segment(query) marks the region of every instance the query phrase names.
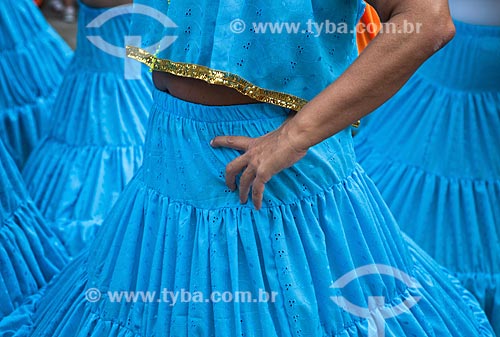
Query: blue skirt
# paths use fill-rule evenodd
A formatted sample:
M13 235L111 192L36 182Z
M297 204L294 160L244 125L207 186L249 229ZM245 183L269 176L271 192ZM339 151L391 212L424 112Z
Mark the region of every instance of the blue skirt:
M440 263L453 272L478 299L494 326L496 333L500 335L500 131L500 27L477 26L456 22L457 34L450 44L425 63L396 96L368 117L355 137L356 151L361 164L377 185L402 229Z
M289 110L266 104L256 104L221 107L203 106L182 101L156 90L147 136L143 166L126 188L104 222L90 251L69 265L38 303L35 318L25 318L33 336L122 336L373 336L384 331L389 336L493 336L485 317L469 294L450 280L431 259L422 254L412 254L376 188L355 161L350 130L345 130L312 148L302 160L273 177L267 184L262 210L256 211L250 204L240 205L237 192L229 191L224 182L225 165L240 153L230 149L214 149L208 143L217 135L242 135L257 137L279 127L288 116ZM148 298L120 302L112 293L122 291L149 292ZM169 296L160 293L179 295L175 304ZM18 327L12 331L27 331Z
M61 243L51 231L29 197L17 168L0 140L0 322L22 304L27 297L37 293L53 276L57 274L67 262L67 255Z
M0 138L19 168L22 168L30 153L47 131L49 118L53 102L64 71L72 54L71 50L62 39L48 24L32 0L0 1Z
M64 77L54 104L50 128L47 135L33 151L23 170L23 174L27 187L35 202L71 255L75 256L93 240L95 233L123 189L141 165L143 158L143 148L148 116L152 101L152 85L151 75L146 67L139 68L139 79L126 79L125 74L125 61L124 36L128 31L131 16L123 15L115 18L98 29L86 27L94 20L111 9L105 8L91 8L81 3L79 7L77 49ZM122 59L107 53L86 38L95 34L111 45L122 46L123 52Z

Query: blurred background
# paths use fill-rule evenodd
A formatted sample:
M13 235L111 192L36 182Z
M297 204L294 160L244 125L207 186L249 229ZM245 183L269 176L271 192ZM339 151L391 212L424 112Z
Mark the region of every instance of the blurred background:
M75 14L73 20L65 20L63 12L55 10L50 0L46 0L41 2L39 6L43 13L46 18L49 22L66 41L73 50L76 46L76 36L77 28L76 19L78 12L77 6L75 3Z

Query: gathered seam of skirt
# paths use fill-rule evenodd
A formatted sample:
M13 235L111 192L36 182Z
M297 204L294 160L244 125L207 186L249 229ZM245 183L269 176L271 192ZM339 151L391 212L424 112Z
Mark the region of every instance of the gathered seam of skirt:
M113 319L106 319L102 317L100 313L95 310L90 309L89 312L92 315L98 320L104 322L108 322L134 334L134 336L143 337L143 335L139 333L124 325L124 324ZM409 294L410 287L404 287L402 291L394 296L391 301L386 303L382 305L379 305L369 311L371 313L372 313L391 304L399 303L400 303L401 299L405 299ZM331 337L344 336L344 333L348 331L350 328L354 327L358 324L368 320L365 318L361 318L357 317L352 319L348 324L343 324L343 330L339 331L332 335L323 335L326 337Z
M3 218L2 225L4 225L8 222L9 222L20 212L22 208L26 208L30 207L30 204L34 209L35 207L32 201L29 201L25 200L20 202L15 206L15 209L10 212L7 216ZM2 227L1 229L0 227L0 231L1 231L6 227Z
M44 42L53 40L54 36L52 33L53 29L48 25L45 29L38 31L28 39L23 41L18 41L10 46L0 49L0 57L4 53L8 53L20 48L25 49ZM33 59L37 56L33 55Z
M100 75L110 75L114 77L118 77L122 83L127 83L127 80L123 76L123 74L116 71L104 69L95 68L95 64L87 64L83 62L76 62L70 64L67 69L67 71L70 70L73 68L77 68L78 73L72 74L69 76L65 76L66 81L71 78L79 78L83 74L88 74L93 76ZM142 70L140 75L149 75L148 71ZM69 74L68 72L65 73Z
M95 310L90 309L89 312L92 315L98 320L103 322L107 322L132 333L137 337L143 337L143 335L137 332L126 326L122 323L118 322L113 319L105 319ZM403 299L407 298L410 292L410 288L405 286L402 291L394 296L391 301L377 306L373 309L370 309L369 313L373 313L378 310L392 304L399 303ZM326 337L332 337L345 336L345 332L361 323L368 321L366 318L361 318L357 317L352 319L349 323L343 325L343 330L339 331L332 335L323 335ZM466 304L469 311L471 315L475 313L467 302ZM480 331L477 320L474 320L475 327L477 331ZM414 267L413 271L414 273L416 269ZM420 326L424 329L423 325Z
M229 120L213 121L209 121L192 117L186 116L181 113L170 111L165 111L162 107L158 107L162 114L173 116L176 118L180 118L187 121L192 121L201 123L212 124L218 124L222 125L227 124L238 124L242 123L246 124L248 123L264 121L266 122L276 120L282 120L286 117L280 116L268 118L261 118L241 119Z
M496 184L500 184L500 177L497 179L482 179L471 177L454 177L444 176L434 172L427 170L424 168L413 164L409 164L403 161L399 160L390 159L372 148L368 151L372 153L368 156L378 156L384 159L383 161L380 161L384 167L391 166L399 166L403 168L412 169L417 170L429 176L433 176L437 178L451 182L461 182L459 181L468 182L487 183Z
M436 82L422 74L418 72L412 75L413 79L421 82L426 85L433 87L434 89L446 91L452 93L468 95L473 94L500 94L499 90L474 90L469 88L465 89L455 88L445 85Z
M31 108L27 111L30 113L28 114L33 114L33 108L42 103L46 103L48 100L56 98L57 90L52 90L54 91L49 92L45 95L33 96L29 102L24 102L20 104L13 104L4 106L0 106L0 116L7 116L11 114L13 110L20 109L27 110L26 108ZM16 110L16 117L18 112Z
M265 122L277 120L283 120L287 116L280 115L273 117L251 118L246 119L244 118L239 119L223 120L208 120L197 118L193 116L186 116L186 113L182 112L178 112L177 109L173 109L170 107L166 107L161 103L154 103L153 108L155 112L150 114L158 113L164 115L182 119L186 121L192 121L201 123L212 124L218 124L222 125L229 124L237 124L242 123L246 124L248 123L264 121ZM205 108L221 108L232 107L237 109L238 105L221 106L217 106L203 105L199 104L198 106ZM181 99L176 98L174 99L181 100L181 104L197 104L186 101L182 101ZM245 106L256 104L267 104L265 103L252 103L241 105L247 107Z
M86 219L78 218L62 218L57 216L53 217L44 216L47 222L51 227L51 229L54 229L54 226L65 225L69 225L90 224L94 224L99 225L103 223L104 219L105 218L99 217L91 217Z
M377 305L374 309L369 309L368 313L372 314L376 311L381 309L387 306L389 308L394 306L394 304L404 302L400 300L404 300L408 298L410 287L405 287L398 293L396 293L394 297L388 302L384 302L384 304ZM343 325L344 330L336 332L332 337L342 336L343 337L345 332L347 332L350 328L354 327L358 324L368 321L368 319L355 316L357 317L353 319L347 324ZM412 277L414 277L414 273L416 270L415 266L412 271Z
M189 206L194 208L198 210L209 211L218 211L222 210L227 209L238 211L242 209L253 208L253 206L248 206L244 205L238 206L231 205L214 208L207 208L199 207L190 203L189 204L189 200L174 199L171 197L165 195L160 191L156 190L154 187L150 186L139 177L138 181L139 187L145 189L158 195L158 196L167 200L169 204L179 204L185 206ZM337 187L341 185L345 185L349 180L354 180L353 175L357 173L364 174L364 172L359 170L355 166L351 173L342 180L328 187L323 188L321 192L305 196L297 199L293 202L285 203L281 203L277 205L271 206L262 206L261 209L278 209L284 206L289 206L298 204L317 197L323 196L333 191Z
M104 149L109 149L113 150L127 148L137 148L142 149L144 145L139 143L121 144L101 144L103 145L97 144L72 144L53 136L50 135L40 141L44 143L52 141L59 144L67 146L69 148L77 148Z
M480 276L483 278L491 278L493 281L493 278L500 278L500 272L491 273L481 272L456 272L447 267L447 268L455 277L460 279L469 278L474 278L478 276Z

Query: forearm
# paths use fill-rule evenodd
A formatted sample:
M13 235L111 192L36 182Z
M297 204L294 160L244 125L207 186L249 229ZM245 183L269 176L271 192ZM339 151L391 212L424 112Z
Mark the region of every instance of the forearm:
M395 94L424 61L451 39L454 31L452 22L448 15L448 10L447 6L433 10L435 14L426 16L424 10L415 10L411 8L396 8L390 15L389 23L397 25L398 29L406 22L422 25L419 33L406 34L386 31L380 34L364 51L360 56L338 79L312 100L291 120L284 126L285 130L290 136L293 145L299 149L306 149L333 135L374 110Z

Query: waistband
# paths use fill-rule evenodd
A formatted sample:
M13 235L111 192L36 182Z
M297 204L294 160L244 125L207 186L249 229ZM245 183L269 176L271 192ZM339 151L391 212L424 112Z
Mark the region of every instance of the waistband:
M247 121L276 118L280 118L287 117L292 110L265 103L256 103L235 105L219 106L210 106L193 103L177 98L166 92L154 89L153 94L154 103L155 107L166 113L188 119L211 123Z
M143 174L138 178L148 187L173 200L205 209L214 209L224 207L241 207L237 193L231 193L225 184L224 176L226 165L237 157L241 152L228 148L212 148L209 143L215 136L232 135L259 137L280 127L289 113L287 109L264 103L223 106L206 106L181 100L156 89L153 96L155 102L150 115L143 165ZM321 194L348 178L356 168L351 132L349 127L334 136L310 148L306 156L292 166L273 176L266 186L264 207L289 204L310 196Z

